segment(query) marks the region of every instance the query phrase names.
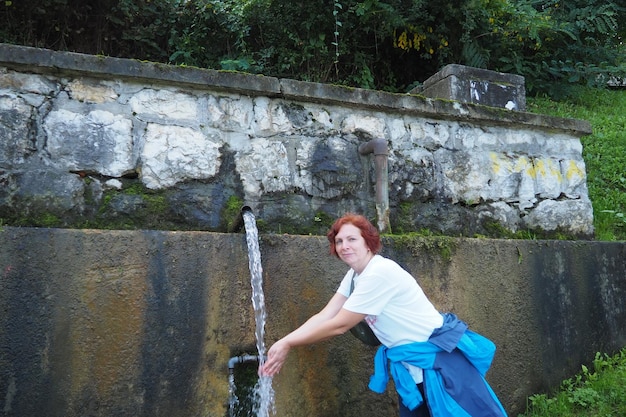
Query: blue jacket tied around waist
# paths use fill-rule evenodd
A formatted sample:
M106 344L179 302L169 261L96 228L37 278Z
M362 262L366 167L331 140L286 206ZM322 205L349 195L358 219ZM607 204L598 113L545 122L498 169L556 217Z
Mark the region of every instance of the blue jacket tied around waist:
M390 370L397 390L405 406L412 410L423 402L423 398L409 372L402 362L423 368L425 394L433 417L502 417L507 415L498 399L485 379L485 375L490 366L495 354L495 344L483 336L469 330L467 324L460 320L453 313L445 313L443 326L435 330L428 341L411 343L390 348L381 345L374 358L374 375L370 378L369 388L374 392L383 393L388 383Z

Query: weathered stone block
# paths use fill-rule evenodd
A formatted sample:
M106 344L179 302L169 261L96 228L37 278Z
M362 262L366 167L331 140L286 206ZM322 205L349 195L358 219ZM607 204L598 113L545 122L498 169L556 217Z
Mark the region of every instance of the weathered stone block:
M425 81L423 85L411 91L412 94L419 94L433 98L449 99L467 103L479 104L494 107L502 107L510 110L525 111L526 107L524 77L519 75L498 72L454 64L446 66L440 71Z
M47 137L46 149L51 158L57 165L62 166L68 170L95 172L112 177L121 176L134 169L134 162L132 156L132 122L124 116L101 110L96 110L80 113L64 109L59 109L48 114L42 126Z
M186 127L159 125L151 122L146 129L144 137L144 145L141 153L143 182L148 188L157 189L169 187L177 183L191 179L207 179L213 177L218 172L220 164L220 157L219 146L215 141L220 139L219 132L208 132L208 134Z
M11 96L0 96L0 168L11 168L20 164L24 163L25 158L30 154L34 152L32 140L29 134L29 119L31 118L32 108L22 98Z

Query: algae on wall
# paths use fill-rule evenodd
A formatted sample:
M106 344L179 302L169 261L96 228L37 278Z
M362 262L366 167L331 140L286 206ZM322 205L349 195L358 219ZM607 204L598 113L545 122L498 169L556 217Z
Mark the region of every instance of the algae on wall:
M14 393L0 400L8 415L46 415L67 417L125 415L153 417L202 416L223 417L227 411L229 357L255 349L255 323L244 234L171 231L110 231L4 227L0 234L0 304L0 391ZM625 243L509 240L385 236L383 252L412 273L439 311L453 311L473 329L495 341L498 350L487 379L512 415L523 410L527 396L554 386L592 359L597 349L610 353L625 345L626 317L620 302L626 297L626 247ZM282 373L273 380L278 415L302 415L370 417L396 414L397 397L391 388L382 396L367 390L375 349L364 346L349 333L312 346L293 349ZM348 267L330 254L325 236L260 235L267 312L266 345L270 345L321 309L334 293Z

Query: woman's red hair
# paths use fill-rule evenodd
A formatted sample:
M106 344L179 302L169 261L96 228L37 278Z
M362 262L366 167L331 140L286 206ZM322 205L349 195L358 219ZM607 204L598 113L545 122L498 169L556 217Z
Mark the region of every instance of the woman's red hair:
M327 233L327 237L330 244L330 251L331 255L338 257L335 245L335 238L342 226L346 224L350 224L360 229L362 237L363 237L369 249L375 254L377 253L382 249L382 245L378 231L367 218L362 215L351 213L347 213L336 220Z

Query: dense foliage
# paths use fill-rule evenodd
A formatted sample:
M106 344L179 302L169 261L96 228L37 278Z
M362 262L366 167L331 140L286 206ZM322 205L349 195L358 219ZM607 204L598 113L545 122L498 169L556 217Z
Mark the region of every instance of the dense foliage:
M394 91L406 91L427 78L446 64L455 63L524 75L531 93L538 91L555 93L566 84L604 82L610 74L624 75L624 49L620 40L626 33L626 10L618 0L450 0L446 2L431 0L105 0L94 2L79 0L4 0L0 5L0 42L217 69L236 70L288 78Z

